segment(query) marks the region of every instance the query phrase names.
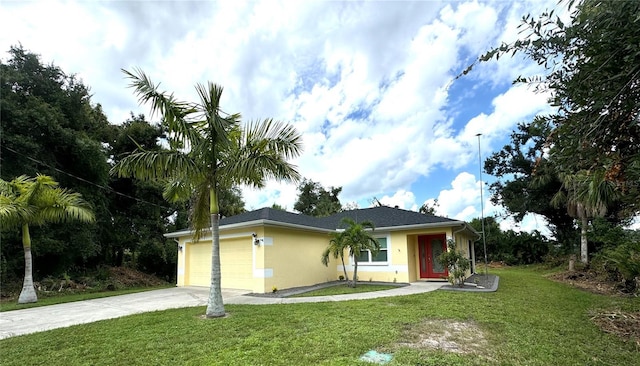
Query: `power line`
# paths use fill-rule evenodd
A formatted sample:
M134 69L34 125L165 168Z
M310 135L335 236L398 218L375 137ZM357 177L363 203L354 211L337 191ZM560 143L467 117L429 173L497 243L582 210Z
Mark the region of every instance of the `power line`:
M6 146L2 146L7 150L23 157L34 162L45 166L56 171L76 179L83 182L120 196L135 200L135 201L158 207L167 210L171 210L171 207L163 206L135 197L119 192L108 186L104 186L90 181L86 179L67 172L60 169L52 166L40 160L31 157Z

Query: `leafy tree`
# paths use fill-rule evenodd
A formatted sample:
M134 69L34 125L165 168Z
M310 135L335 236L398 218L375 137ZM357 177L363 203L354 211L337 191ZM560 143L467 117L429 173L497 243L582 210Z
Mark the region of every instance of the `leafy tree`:
M221 291L220 254L219 249L220 188L243 184L260 187L269 178L295 180L300 178L296 168L285 160L298 156L301 150L301 137L292 126L270 120L250 122L245 128L240 127L240 114L227 114L221 111L220 102L223 88L212 83L195 85L199 100L195 103L179 101L171 94L162 91L140 70L129 72L123 69L141 103L151 103L151 111L160 113L167 130L167 139L170 149L161 151L147 151L140 149L118 162L111 171L121 176L133 176L145 180L158 180L166 182L163 197L172 202L191 200L190 224L194 230L195 241L201 237L205 229L210 229L212 236L212 267L210 292L206 313L206 317L221 317L225 315Z
M219 189L219 193L220 213L221 217L228 217L240 214L246 212L241 190L235 186L228 187L220 186Z
M432 215L436 215L436 212L440 205L437 199L434 199L432 203L426 202L420 207L418 212L425 214Z
M374 231L375 227L373 223L369 221L365 221L358 223L347 217L342 219L342 225L347 227L343 231L339 232L332 236L332 241L335 241L335 244L329 244L335 246L334 250L328 250L335 253L340 248L347 250L354 261L354 274L352 283L352 287L356 287L357 281L358 259L362 252L369 251L375 256L380 251L380 243L370 233Z
M348 202L343 206L342 211L347 211L359 209L359 206L357 202L353 201L352 202Z
M330 187L327 190L318 183L308 179L304 179L302 183L298 187L299 194L298 199L294 205L294 210L307 215L318 217L322 217L329 216L342 210L342 207L338 197L343 187Z
M489 216L484 218L485 237L487 253L487 259L490 261L503 261L503 255L507 250L503 247L501 239L502 235L502 231L500 228L499 224L494 217ZM480 218L475 218L471 220L470 224L477 232L482 233L482 223ZM481 238L478 242L482 245Z
M62 186L80 194L92 207L96 217L95 223L74 226L56 225L44 225L33 229L30 233L32 240L39 243L32 253L39 264L35 276L41 276L66 272L73 268L81 268L91 263L99 254L103 245L102 224L109 222L108 201L105 190L96 188L108 186L108 175L107 152L103 146L112 141L111 134L113 130L99 105L92 105L88 87L73 75L69 75L53 64L44 64L37 55L19 47L10 47L8 59L0 61L0 155L1 163L0 178L9 181L21 175L34 176L41 174L50 176ZM20 238L12 233L4 232L2 236L1 257L8 259L6 272L18 277L23 265L10 259L21 257L22 247Z
M48 222L64 222L72 219L87 222L94 221L94 216L87 202L83 200L80 194L71 192L60 188L57 182L47 175L39 175L32 179L23 175L8 182L0 179L0 214L3 229L21 228L25 262L25 271L23 287L17 303L28 303L37 302L37 296L33 284L31 245L31 241L29 229L29 225L41 225Z
M276 203L273 203L271 207L273 209L284 211L286 211L286 207L284 207Z
M129 178L111 177L109 185L113 190L109 196L109 206L110 220L102 225L106 229L104 235L106 240L103 246L103 255L106 262L120 267L127 260L137 267L136 253L144 253L141 259L147 263L145 271L158 274L164 274L159 269L169 264L166 260L171 257L168 253L167 242L163 236L165 232L169 217L176 209L166 204L162 196L162 185L156 182L146 182ZM110 145L110 151L112 166L139 147L147 150L156 151L163 150L158 141L165 136L162 126L149 124L144 115L136 115L131 114L130 118L121 125L117 126L114 140ZM131 258L125 258L125 253L130 253ZM174 247L173 242L168 244ZM152 251L157 255L151 255ZM150 254L153 258L148 258Z
M536 230L531 233L525 232L517 232L513 230L502 231L499 224L494 217L486 217L484 226L485 230L485 237L487 249L487 256L489 261L500 261L510 265L539 263L544 261L544 257L549 253L550 245L549 240ZM469 224L478 231L481 231L481 222L479 218L474 218Z
M541 119L537 118L531 123L520 123L512 133L510 143L486 159L484 163L484 171L498 178L490 187L492 204L503 206L511 216L519 223L527 214L532 213L545 217L550 226L550 230L558 242L567 245L572 245L576 234L573 218L567 214L566 209L551 204L554 195L562 190L562 183L558 177L555 167L552 162L539 155L546 141L546 137L550 132L550 125Z
M632 217L640 211L640 187L636 184L640 179L640 125L638 121L640 109L640 50L637 46L640 35L640 2L632 0L618 1L584 0L577 2L569 1L569 9L575 3L569 24L565 24L551 11L542 13L539 17L524 16L522 25L524 37L511 44L504 44L479 57L482 62L502 55L521 53L546 68L547 74L542 76L520 77L515 81L535 84L541 89L549 91L551 95L550 104L558 111L541 118L549 122L552 127L546 141L549 157L557 171L565 175L572 175L585 170L615 185L624 206L620 213L625 217Z

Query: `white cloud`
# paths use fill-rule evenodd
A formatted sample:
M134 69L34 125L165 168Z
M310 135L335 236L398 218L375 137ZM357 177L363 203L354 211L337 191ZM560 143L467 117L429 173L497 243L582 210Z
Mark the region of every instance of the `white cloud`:
M417 211L418 208L415 201L416 197L412 192L403 190L399 190L392 196L385 195L379 199L380 203L387 206L394 207L398 207L404 209L410 210Z
M513 218L509 217L505 219L501 220L499 224L502 231L512 230L518 232L532 232L536 230L548 237L552 236L551 232L548 228L548 222L543 216L531 213L524 216L520 222L516 222Z
M511 132L517 123L530 121L532 116L549 110L547 102L549 95L541 93L536 93L524 85L518 85L509 89L505 92L495 97L491 103L493 110L491 114L487 115L483 113L476 116L469 121L464 128L459 137L460 140L469 143L475 143L476 138L476 134L481 133L483 142L488 143L494 140L503 138Z
M476 180L475 176L467 172L461 172L451 183L451 189L441 190L437 198L439 206L436 210L436 214L456 219L468 221L481 216L480 197L480 182ZM485 185L483 195L485 202L485 217L495 210L488 199ZM434 201L432 199L424 202L432 206Z
M342 202L359 201L380 195L391 204L413 209L426 193L410 190L418 179L438 180L442 170L459 171L477 163L477 133L482 131L485 156L519 122L546 108L545 95L536 95L522 87L506 87L515 76L535 71L537 66L509 57L479 66L464 81L474 84L469 89L452 96L451 79L485 49L516 37L520 15L555 5L555 0L539 1L530 0L514 2L447 1L383 2L303 2L275 1L231 2L0 2L0 45L4 50L20 41L26 48L42 55L43 62L53 61L69 73L77 73L92 88L93 100L102 104L112 123L122 123L130 113L148 113L148 106L139 107L119 69L142 68L156 82L182 100L196 100L193 84L209 80L225 86L221 108L227 112L241 112L246 120L270 117L291 122L302 133L305 153L295 161L302 175L327 186L343 186ZM449 217L465 219L479 216L478 182L469 174L462 171L447 190L439 192L441 208ZM269 182L261 191L242 189L248 209L277 203L291 209L296 198L295 184ZM461 119L469 97L485 96L490 105Z

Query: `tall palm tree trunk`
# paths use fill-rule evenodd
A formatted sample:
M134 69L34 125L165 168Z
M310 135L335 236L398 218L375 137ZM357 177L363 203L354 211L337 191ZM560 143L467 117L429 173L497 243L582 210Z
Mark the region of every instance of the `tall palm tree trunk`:
M221 289L221 278L220 255L219 226L219 208L217 202L217 194L212 190L210 194L211 219L212 245L212 260L211 281L209 297L206 312L206 318L215 318L225 316L225 312Z
M25 272L22 290L19 297L18 302L19 304L32 303L37 302L37 295L34 287L32 273L32 264L31 243L28 224L24 224L22 227L22 234L23 244L25 263Z
M357 284L357 277L358 263L357 259L354 254L354 274L352 283L352 287L355 288Z
M342 253L340 256L344 273L345 280L348 283L349 280L348 275L345 264L344 260L344 256Z
M581 262L586 265L588 264L588 246L587 233L588 219L585 217L581 217Z

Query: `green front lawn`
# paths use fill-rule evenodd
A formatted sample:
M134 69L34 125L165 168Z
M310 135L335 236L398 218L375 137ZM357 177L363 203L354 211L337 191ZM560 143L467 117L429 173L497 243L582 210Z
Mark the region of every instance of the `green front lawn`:
M334 286L331 286L290 296L288 297L307 297L324 296L328 296L359 293L366 292L372 292L393 289L399 287L395 285L374 284L362 283L357 284L357 287L351 287L347 284L342 283Z
M276 305L227 305L228 317L221 319L202 319L203 307L179 309L149 313L12 338L0 341L1 365L267 365L373 365L357 360L370 349L393 353L392 365L640 365L640 353L633 342L624 342L615 336L604 333L591 322L592 312L603 309L640 310L640 299L613 298L589 293L547 280L537 271L519 268L493 271L500 276L500 289L494 293L474 293L439 291L417 295L354 301ZM463 351L474 350L468 354L460 354L420 347L420 339L432 333L442 333L451 330L450 339L458 343ZM469 329L451 329L462 324Z

